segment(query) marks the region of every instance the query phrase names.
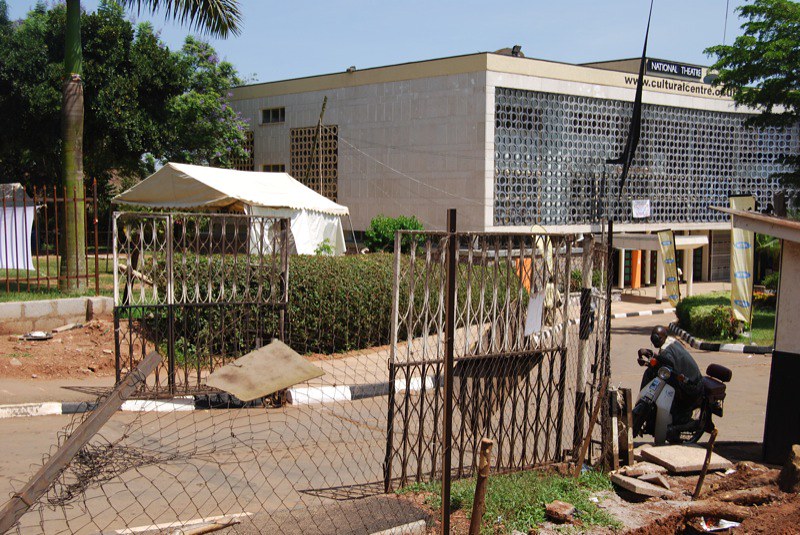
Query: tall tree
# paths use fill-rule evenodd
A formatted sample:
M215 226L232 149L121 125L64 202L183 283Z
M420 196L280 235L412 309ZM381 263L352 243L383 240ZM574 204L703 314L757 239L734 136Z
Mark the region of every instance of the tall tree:
M82 72L81 19L80 0L66 0L66 17L64 75L62 94L62 127L63 181L67 197L60 279L59 286L62 290L72 291L82 289L86 283L78 277L86 272L85 260L85 207L82 199L84 190L83 175L83 142L84 108ZM122 5L155 11L163 7L168 17L210 34L225 38L230 34L238 34L241 17L238 6L238 0L121 0Z
M752 126L792 127L800 124L800 24L800 3L788 0L755 0L750 4L746 4L736 9L743 20L743 34L735 39L733 45L719 45L708 48L705 52L718 58L711 68L718 70L719 76L714 83L727 89L736 103L758 110L761 113L749 119L747 123ZM781 159L788 169L778 175L786 186L800 188L800 154L787 154Z

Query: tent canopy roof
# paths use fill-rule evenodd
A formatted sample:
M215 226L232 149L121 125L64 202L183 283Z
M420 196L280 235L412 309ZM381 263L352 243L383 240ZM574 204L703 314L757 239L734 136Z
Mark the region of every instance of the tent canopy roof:
M0 185L0 199L5 199L6 204L33 205L33 199L29 196L27 194L21 183L4 183Z
M350 212L346 206L340 205L315 192L285 173L251 172L183 164L169 163L156 172L128 190L114 197L113 203L165 209L234 208L249 205L280 209L310 210L332 215L346 215Z

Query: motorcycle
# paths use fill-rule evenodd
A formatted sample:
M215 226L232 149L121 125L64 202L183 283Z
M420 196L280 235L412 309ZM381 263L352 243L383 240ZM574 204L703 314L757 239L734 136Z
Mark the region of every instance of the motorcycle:
M657 368L657 376L644 386L632 411L634 436L653 435L655 444L674 443L697 443L704 433L714 430L712 415L723 417L723 406L726 395L726 383L732 379L732 370L717 364L710 364L702 378L702 395L693 408L692 416L687 422L673 425L671 410L675 395L676 384L685 380L684 375L676 374L670 367L659 362L658 358L650 349L639 349L639 365Z

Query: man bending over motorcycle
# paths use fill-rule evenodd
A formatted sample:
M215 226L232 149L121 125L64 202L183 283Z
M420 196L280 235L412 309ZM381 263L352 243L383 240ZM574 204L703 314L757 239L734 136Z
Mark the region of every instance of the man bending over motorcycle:
M672 369L672 375L668 383L675 388L675 397L670 411L673 418L673 425L680 425L690 421L693 409L699 405L703 390L701 373L696 362L684 346L674 338L668 336L667 328L657 325L651 332L650 340L658 351L655 355L651 349L639 349L639 364L647 367L643 377L640 389L644 387L656 377L659 366L667 366ZM650 360L654 356L658 362L658 366L650 366Z

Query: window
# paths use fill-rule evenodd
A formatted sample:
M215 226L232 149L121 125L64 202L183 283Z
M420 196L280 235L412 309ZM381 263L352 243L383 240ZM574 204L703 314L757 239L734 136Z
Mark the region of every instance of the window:
M262 172L278 172L282 173L285 172L285 164L262 164Z
M261 110L261 124L268 124L285 123L285 110L284 106L279 108L275 108L265 109Z

